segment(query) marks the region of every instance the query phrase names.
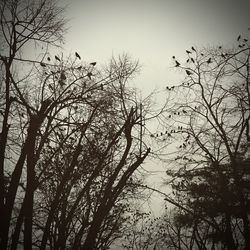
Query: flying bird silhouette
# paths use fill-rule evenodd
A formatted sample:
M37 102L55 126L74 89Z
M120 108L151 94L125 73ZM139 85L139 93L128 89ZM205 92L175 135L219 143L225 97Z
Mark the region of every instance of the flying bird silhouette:
M79 59L81 59L80 55L76 52L75 51L75 56Z
M59 61L61 61L59 57L57 56L55 56L55 59Z
M179 67L180 65L180 64L176 59L175 63L176 63L175 67Z

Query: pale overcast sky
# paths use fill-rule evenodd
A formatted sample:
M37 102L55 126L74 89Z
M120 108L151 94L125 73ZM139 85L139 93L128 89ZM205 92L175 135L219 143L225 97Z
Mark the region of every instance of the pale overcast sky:
M143 67L139 76L135 79L133 84L142 91L143 94L147 94L155 88L163 89L167 85L178 84L178 78L179 74L173 66L172 58L173 54L179 58L186 57L185 50L193 46L201 47L223 45L229 46L236 42L237 36L241 33L246 34L250 25L250 0L133 0L64 0L59 2L68 5L66 15L69 20L68 25L69 28L66 36L65 53L73 53L76 51L81 55L82 59L88 62L97 61L97 63L102 65L108 62L112 55L116 56L123 53L127 53L133 58L139 60ZM154 181L153 186L163 189L161 177L164 177L164 173L157 175L152 175L150 180ZM158 206L159 212L165 210L159 206L162 204L163 198L158 196L153 199L154 211ZM150 167L158 171L160 165ZM161 171L166 172L162 168Z
M67 52L73 52L76 50L80 53L83 59L89 61L96 61L102 64L108 62L112 55L115 56L125 52L135 59L138 59L143 66L140 76L135 81L135 85L141 89L149 90L166 86L171 81L174 85L177 75L176 71L172 69L173 63L171 60L172 55L179 57L185 56L185 49L195 46L206 46L222 44L230 45L235 41L239 33L246 33L250 23L250 0L193 0L65 0L61 2L68 4L66 14L69 20L65 48Z

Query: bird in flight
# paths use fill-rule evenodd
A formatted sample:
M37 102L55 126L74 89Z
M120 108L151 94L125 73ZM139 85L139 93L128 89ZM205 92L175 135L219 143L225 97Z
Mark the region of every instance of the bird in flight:
M81 59L80 55L76 52L75 51L75 56L80 59Z
M176 59L175 63L176 63L175 67L179 67L180 65L180 64Z

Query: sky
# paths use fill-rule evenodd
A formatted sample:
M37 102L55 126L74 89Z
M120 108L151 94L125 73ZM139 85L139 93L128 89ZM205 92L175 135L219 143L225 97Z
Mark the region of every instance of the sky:
M129 0L59 0L60 4L67 5L66 12L66 18L69 20L67 24L68 30L65 37L64 49L66 54L77 51L81 56L84 61L89 62L95 61L100 65L107 64L112 56L116 56L126 53L133 59L138 60L142 66L140 74L136 77L132 84L145 96L155 89L162 90L167 86L171 86L177 84L181 77L174 66L172 56L174 55L180 60L186 56L185 50L189 49L193 46L198 48L223 45L229 47L236 43L236 40L239 34L247 34L250 26L250 0L244 0ZM164 191L163 178L162 180L163 173L152 175L151 179L153 187L159 188ZM164 211L164 208L160 206L164 198L155 195L152 206L156 214ZM160 165L152 167L156 170L165 172Z
M112 56L116 56L126 53L133 59L138 60L142 66L140 74L131 83L145 96L155 89L161 90L168 86L178 84L181 77L174 65L172 57L174 55L180 60L186 57L185 50L193 46L197 48L216 46L222 45L230 48L235 43L239 34L250 34L248 30L250 26L250 0L244 0L128 0L59 0L60 4L67 5L66 14L68 30L65 37L64 53L68 54L77 51L81 56L83 61L90 62L96 61L100 65L106 65ZM167 187L163 185L164 169L159 165L151 167L161 174L152 174L151 179L152 186L165 191ZM155 195L152 201L152 208L157 215L165 210L161 205L163 201L162 197Z
M177 84L178 79L178 72L173 68L174 63L171 59L174 54L179 59L185 56L185 50L192 46L199 47L222 45L231 46L236 40L237 36L241 33L247 33L247 30L250 25L250 0L193 0L64 0L59 2L67 5L66 12L66 16L68 19L68 31L66 35L66 42L64 46L65 50L72 53L76 50L81 55L83 60L90 61L96 61L101 65L107 63L112 56L117 56L123 53L128 53L134 60L138 59L142 67L140 75L134 81L135 86L140 89L143 93L147 94L156 88L163 88L167 85Z

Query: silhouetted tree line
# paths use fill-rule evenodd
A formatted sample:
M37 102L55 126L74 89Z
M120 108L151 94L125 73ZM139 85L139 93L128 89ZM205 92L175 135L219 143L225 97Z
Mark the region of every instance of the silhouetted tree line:
M132 60L126 55L111 59L109 65L101 68L97 62L82 62L81 56L77 51L73 56L53 55L48 51L54 46L59 46L63 41L66 21L63 17L63 11L52 0L20 1L5 1L0 2L1 26L1 47L0 60L1 66L0 119L0 249L108 249L118 241L121 249L250 249L250 227L249 223L250 201L250 100L249 67L250 45L247 38L240 34L237 39L237 47L228 49L221 46L200 50L194 46L185 51L187 58L183 61L173 56L174 67L184 76L181 84L166 87L165 91L168 101L158 113L151 109L150 97L139 102L135 91L126 84L138 71L138 62ZM143 177L138 170L150 153L148 145L150 141L171 152L172 157L163 160L167 170L166 182L171 188L171 196L145 185ZM144 198L143 193L146 189L162 194L166 202L165 214L156 218L139 208L133 209L132 203ZM161 123L162 130L149 134L145 122L151 117L158 117ZM42 51L40 57L26 57L27 46Z
M79 54L75 51L75 57L52 56L49 52L49 47L59 45L63 38L65 22L62 16L62 11L51 0L39 0L35 1L1 1L1 35L4 49L1 53L1 68L3 73L1 77L0 119L1 123L0 148L0 228L1 236L0 249L16 249L20 247L27 249L107 249L115 239L121 237L130 198L135 199L137 187L130 184L140 182L140 178L130 178L148 155L150 150L143 141L145 117L146 112L143 105L138 103L133 90L127 88L127 81L138 71L138 63L131 60L126 55L112 59L106 68L97 68L97 62L83 63ZM23 52L28 46L47 47L41 60L26 58Z
M164 113L165 123L161 130L151 134L152 138L162 147L166 146L172 157L168 157L166 184L171 186L172 192L170 196L149 187L148 188L165 196L166 205L170 204L174 205L167 208L165 214L161 217L151 221L143 232L137 228L137 240L133 241L135 237L129 236L127 245L123 249L235 249L250 249L250 134L249 130L250 122L250 60L250 45L247 38L240 35L237 39L235 47L229 49L222 46L204 49L192 48L186 51L188 57L182 61L173 56L174 65L183 76L183 81L179 84L166 87L165 91L168 98L168 111ZM149 231L154 228L155 237L149 238ZM139 240L144 233L144 241ZM148 243L145 239L149 239Z

